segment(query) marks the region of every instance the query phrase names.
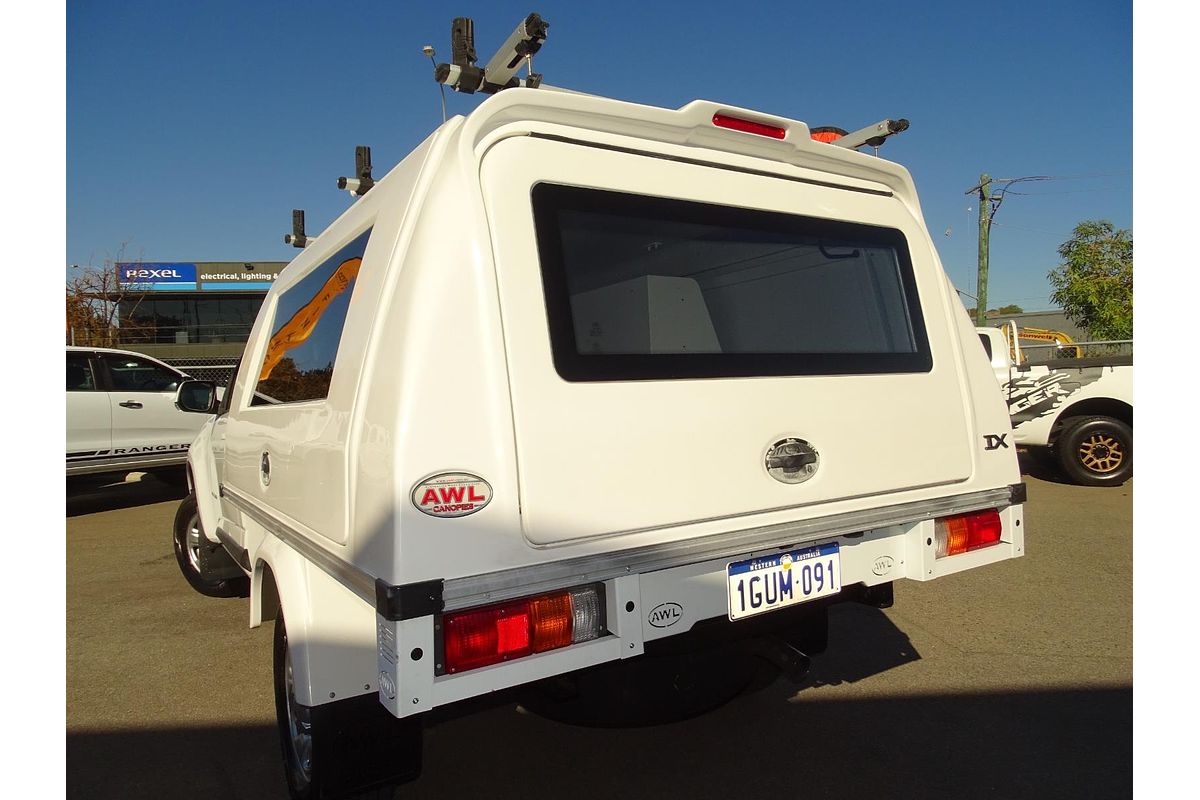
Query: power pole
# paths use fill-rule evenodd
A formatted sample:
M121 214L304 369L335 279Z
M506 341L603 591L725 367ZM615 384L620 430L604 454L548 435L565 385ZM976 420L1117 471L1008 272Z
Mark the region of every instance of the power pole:
M991 217L990 210L990 189L991 181L990 176L986 174L981 174L978 188L979 224L977 288L976 325L982 327L986 325L988 266L989 254L989 237Z
M1019 182L1056 180L1053 176L1038 175L995 179L995 183L1004 185L994 198L990 191L993 179L985 173L980 176L979 185L966 190L965 195L977 194L979 209L979 232L978 255L976 325L981 327L986 326L988 269L989 263L989 235L993 217L998 210L1011 186Z

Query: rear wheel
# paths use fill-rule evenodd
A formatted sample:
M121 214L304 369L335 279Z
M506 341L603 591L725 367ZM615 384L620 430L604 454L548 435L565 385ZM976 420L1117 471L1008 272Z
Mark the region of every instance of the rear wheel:
M1069 421L1055 443L1055 449L1061 468L1074 483L1093 486L1114 486L1123 484L1132 474L1132 429L1126 423L1110 417L1092 416Z
M292 798L315 798L319 796L313 784L312 733L311 709L300 705L296 698L291 653L287 643L287 636L282 616L276 620L274 638L274 673L276 708L285 771Z
M284 618L280 614L275 621L273 657L276 710L284 767L290 795L295 800L392 800L397 784L419 777L421 765L421 724L418 718L397 719L384 709L374 694L365 695L311 707L302 705L297 698L295 674Z
M174 552L180 569L188 583L199 593L212 597L240 597L248 595L249 579L243 575L232 577L215 578L205 574L205 562L203 549L212 550L221 546L210 543L201 528L195 495L190 495L181 502L174 521L173 538Z

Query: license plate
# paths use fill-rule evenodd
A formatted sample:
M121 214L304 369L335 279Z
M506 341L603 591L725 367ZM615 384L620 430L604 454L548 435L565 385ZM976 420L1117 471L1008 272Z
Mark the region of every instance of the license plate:
M727 565L729 619L736 620L838 593L841 583L839 545L835 542L779 554L734 562Z

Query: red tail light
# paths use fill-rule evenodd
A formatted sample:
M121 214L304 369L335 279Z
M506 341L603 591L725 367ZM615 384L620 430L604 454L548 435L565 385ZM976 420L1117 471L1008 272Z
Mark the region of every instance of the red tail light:
M475 668L510 658L527 655L532 652L529 625L528 602L520 601L515 603L493 606L477 610L446 615L443 619L445 657L449 672Z
M445 614L442 621L446 673L456 673L559 648L599 637L602 627L600 595L595 585L578 589L537 596L480 608Z
M786 128L774 126L722 114L713 115L712 121L715 126L781 140L786 137Z
M999 513L995 508L970 514L938 519L935 522L936 558L959 554L996 544L1001 541L1002 527Z

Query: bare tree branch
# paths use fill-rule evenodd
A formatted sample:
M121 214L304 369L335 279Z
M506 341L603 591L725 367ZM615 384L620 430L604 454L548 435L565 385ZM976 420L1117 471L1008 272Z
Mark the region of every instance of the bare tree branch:
M66 325L67 343L84 346L113 347L119 343L122 330L129 328L131 324L128 320L119 320L120 303L132 300L135 308L145 297L146 292L135 285L122 284L119 278L117 263L124 263L128 242L120 245L115 258L106 259L101 268L89 266L81 268L66 281Z

